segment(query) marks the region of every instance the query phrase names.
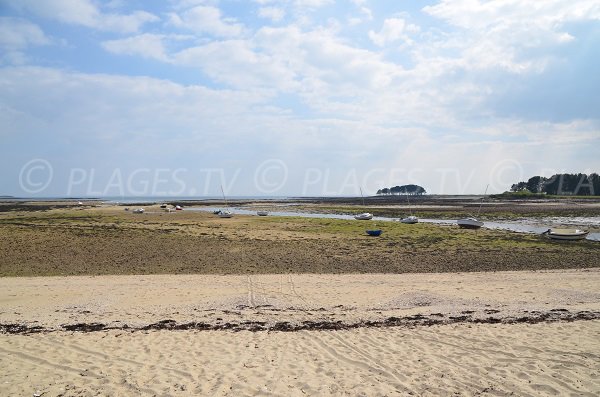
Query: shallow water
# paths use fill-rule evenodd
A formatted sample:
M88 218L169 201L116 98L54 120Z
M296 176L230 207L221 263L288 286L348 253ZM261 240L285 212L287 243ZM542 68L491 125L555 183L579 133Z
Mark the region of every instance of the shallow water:
M484 221L484 228L499 230L504 230L522 233L539 234L553 227L568 226L574 227L575 226L584 227L587 229L591 227L600 228L600 217L579 217L575 218L557 217L535 219L533 218L526 218L514 221ZM269 211L269 216L284 216L327 219L333 219L354 220L354 215L300 212L290 211ZM428 223L450 225L456 224L456 220L437 219L419 218L419 222ZM228 210L235 214L246 215L256 215L256 210L252 210L236 207L229 207ZM185 210L195 211L212 212L222 209L224 207L210 206L203 207L189 207ZM380 217L373 217L373 221L381 221L385 222L394 221L398 221L398 218ZM596 232L588 235L587 240L600 241L600 233Z

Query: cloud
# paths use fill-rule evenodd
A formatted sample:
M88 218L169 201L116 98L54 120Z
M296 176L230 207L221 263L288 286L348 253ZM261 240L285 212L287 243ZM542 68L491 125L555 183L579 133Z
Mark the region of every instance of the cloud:
M375 44L381 47L394 42L401 40L408 44L412 44L413 42L408 34L416 33L420 30L418 26L413 24L407 23L403 18L390 18L385 20L381 29L379 32L369 31L369 37L373 42Z
M170 13L170 24L176 27L199 33L205 33L217 37L237 37L241 35L244 29L242 24L238 23L233 18L223 18L220 9L216 7L200 5L186 10L180 14L174 13Z
M50 41L39 26L25 19L9 17L0 17L0 47L11 50L28 48L30 46L45 45L49 44Z
M84 26L100 30L128 33L136 32L146 23L158 21L160 19L152 14L145 11L136 11L127 15L111 13L103 13L91 0L47 0L43 1L31 0L7 0L7 3L12 7L19 10L26 10L34 14L45 18L57 20L65 23Z
M274 22L278 22L282 20L285 16L285 10L281 8L275 7L260 7L258 13L260 17L272 20Z
M102 42L101 44L106 50L115 54L132 55L138 55L144 58L154 59L162 61L168 61L166 50L162 40L167 36L154 34L145 33L140 35L130 37L123 39L111 40Z
M462 0L455 1L441 0L438 4L424 7L424 12L445 22L456 29L441 38L440 47L448 51L456 51L461 59L459 63L462 68L472 70L497 68L516 74L533 72L538 73L542 72L552 60L552 56L548 54L551 48L569 43L576 38L566 30L568 23L586 21L600 20L600 8L594 0L584 0L569 2L550 0L533 4L514 0L506 1L492 0L494 1Z
M39 26L26 20L21 18L5 17L0 17L0 48L3 52L0 56L0 64L6 63L11 64L23 64L27 62L27 56L25 52L29 47L47 45L51 44L51 40L47 37Z
M600 166L596 160L580 156L582 148L597 147L600 134L597 126L588 121L554 124L491 119L483 129L479 126L458 125L456 130L443 130L444 126L428 125L401 112L404 102L390 108L397 111L396 117L377 120L380 102L362 101L363 113L358 117L341 113L318 117L312 115L301 117L278 104L273 96L260 90L216 90L197 85L188 86L154 78L79 73L46 68L14 67L0 69L0 133L3 137L3 149L22 164L33 158L46 158L56 167L57 193L64 195L69 168L96 168L96 178L107 180L116 167L128 170L143 168L186 168L190 170L222 168L231 176L238 167L248 174L237 180L233 194L260 194L253 185L253 170L268 158L283 159L290 171L289 183L276 194L354 194L355 186L344 186L343 181L352 180L352 171L363 188L371 190L408 181L421 184L431 192L444 193L481 192L492 179L499 190L508 188L500 182L510 179L494 174L506 160L515 159L523 168L525 176L538 174L549 166L573 169ZM316 167L320 173L320 180L303 190L308 169ZM13 174L0 173L0 180L12 180ZM59 172L59 164L64 164L67 171ZM373 112L373 119L361 117ZM514 131L516 139L507 135Z

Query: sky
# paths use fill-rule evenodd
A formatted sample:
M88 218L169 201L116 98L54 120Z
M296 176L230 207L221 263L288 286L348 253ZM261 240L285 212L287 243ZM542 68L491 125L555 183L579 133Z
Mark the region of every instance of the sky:
M146 196L216 196L223 190L229 196L315 196L373 194L380 188L415 183L433 194L463 194L506 191L514 183L536 175L550 176L562 172L600 172L600 9L598 0L544 1L496 0L379 1L373 0L172 0L162 1L0 0L0 195L49 197Z

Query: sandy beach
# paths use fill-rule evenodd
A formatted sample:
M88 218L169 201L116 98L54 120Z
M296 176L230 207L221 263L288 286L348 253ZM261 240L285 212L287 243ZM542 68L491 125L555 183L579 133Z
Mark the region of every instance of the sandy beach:
M523 272L457 273L382 275L259 275L247 276L181 275L0 278L0 321L5 331L0 337L1 366L6 369L0 377L1 395L230 395L511 395L596 395L600 390L600 269Z

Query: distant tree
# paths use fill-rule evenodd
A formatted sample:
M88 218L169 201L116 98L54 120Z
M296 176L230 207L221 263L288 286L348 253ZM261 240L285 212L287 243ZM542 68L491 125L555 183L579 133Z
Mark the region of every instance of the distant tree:
M533 193L545 193L551 195L600 195L600 177L596 172L589 175L578 173L576 174L556 174L548 178L537 176L532 177L526 182L519 182L511 186L511 191L516 192L528 190Z
M386 195L390 194L390 189L388 188L384 188L382 189L381 190L382 194Z
M539 176L534 176L527 181L525 185L527 190L533 193L538 193L542 192L546 178Z
M399 186L395 186L390 188L390 193L392 194L396 194L396 195L401 193L401 187Z
M513 184L511 187L510 191L514 192L518 192L527 190L527 183L525 182L518 182L517 184Z
M382 194L382 189L377 190L377 193L375 194L380 195Z

